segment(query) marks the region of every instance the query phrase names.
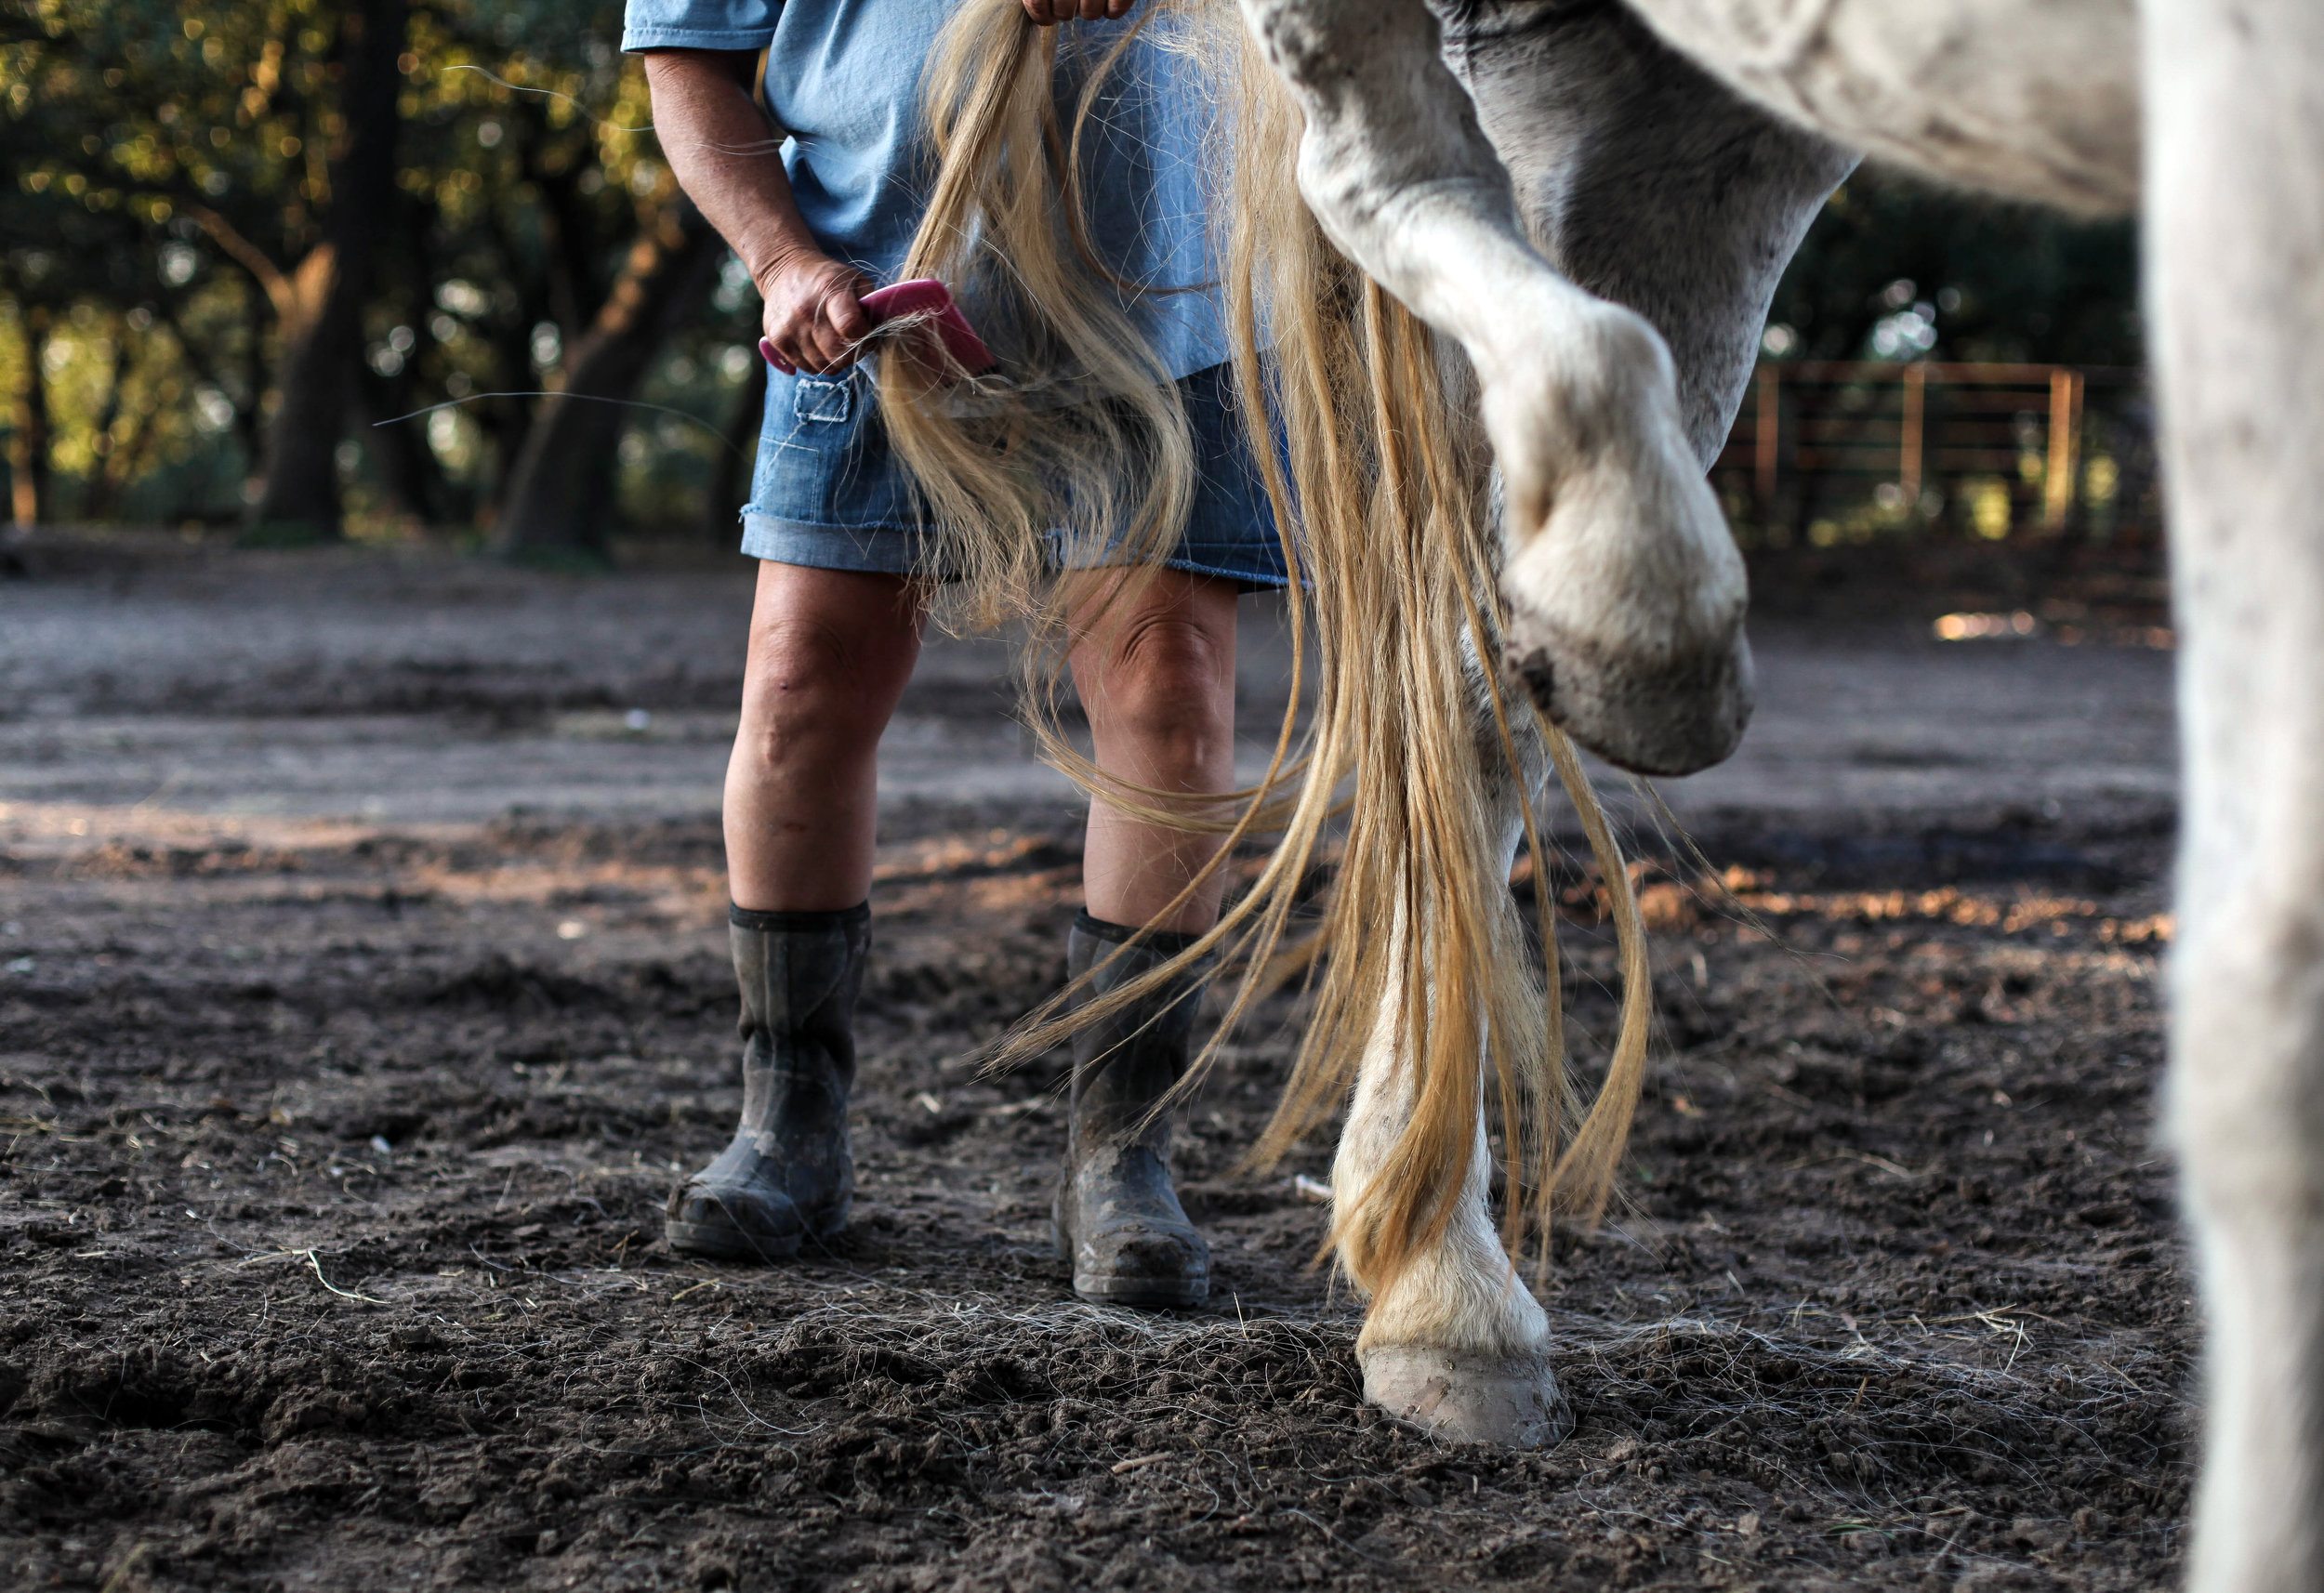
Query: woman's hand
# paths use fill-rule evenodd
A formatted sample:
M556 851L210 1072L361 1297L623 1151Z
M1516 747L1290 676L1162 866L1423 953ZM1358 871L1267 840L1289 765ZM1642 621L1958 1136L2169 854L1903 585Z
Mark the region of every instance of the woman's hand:
M1036 24L1046 27L1058 23L1080 20L1119 20L1130 11L1135 0L1022 0L1026 13Z
M763 298L762 325L765 336L781 361L798 372L820 375L843 369L857 360L861 345L873 329L859 298L875 285L870 278L854 268L818 253L785 256L760 273L757 283Z

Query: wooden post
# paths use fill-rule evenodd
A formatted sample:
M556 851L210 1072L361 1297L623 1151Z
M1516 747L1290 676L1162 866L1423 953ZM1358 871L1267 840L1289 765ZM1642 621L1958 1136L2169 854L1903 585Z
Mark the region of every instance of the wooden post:
M2079 425L2083 391L2082 374L2061 367L2053 369L2050 380L2051 394L2045 487L2045 526L2053 532L2065 528L2073 507L2077 477Z
M1903 380L1903 406L1899 481L1904 504L1908 513L1917 513L1923 471L1927 368L1925 362L1916 362L1907 367Z
M1763 519L1773 515L1779 465L1780 367L1773 363L1762 363L1757 376L1757 403L1753 437L1755 452L1755 491Z

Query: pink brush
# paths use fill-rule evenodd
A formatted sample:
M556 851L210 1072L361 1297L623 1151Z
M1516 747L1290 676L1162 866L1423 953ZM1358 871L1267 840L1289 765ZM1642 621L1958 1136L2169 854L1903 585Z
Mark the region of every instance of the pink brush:
M917 279L889 285L864 296L860 302L876 325L896 317L927 314L949 359L971 375L979 375L997 366L997 359L969 323L944 284L936 279Z
M997 359L969 323L944 283L936 279L917 279L890 285L864 296L859 301L875 327L895 318L925 315L949 358L970 375L979 375L997 365ZM796 374L795 368L783 359L764 337L759 346L763 358L785 375ZM923 363L934 371L940 366L935 359L923 356Z

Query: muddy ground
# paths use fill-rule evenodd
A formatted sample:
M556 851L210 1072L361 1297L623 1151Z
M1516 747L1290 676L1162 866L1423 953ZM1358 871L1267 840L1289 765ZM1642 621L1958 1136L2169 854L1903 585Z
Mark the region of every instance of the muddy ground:
M1288 1063L1294 1002L1235 1045L1180 1138L1181 1178L1214 1246L1216 1296L1207 1310L1153 1317L1076 1304L1047 1240L1048 1185L1063 1139L1054 1065L983 1080L975 1051L1059 978L1079 853L1074 807L1024 761L983 653L944 652L897 732L910 768L887 812L856 1131L862 1196L844 1240L773 1272L674 1258L658 1239L667 1185L724 1139L737 1098L713 779L748 589L732 567L550 581L421 556L196 554L138 541L42 544L0 591L0 1561L22 1586L290 1588L1778 1587L2145 1589L2176 1579L2190 1470L2191 1284L2153 1119L2171 793L2164 654L2087 640L1939 649L1908 594L1832 639L1764 638L1776 757L1679 805L1724 889L1646 831L1662 1036L1618 1219L1559 1241L1545 1291L1578 1426L1557 1449L1523 1456L1433 1443L1366 1410L1351 1349L1360 1307L1307 1263L1325 1217L1293 1181L1326 1170L1323 1145L1264 1175L1237 1165ZM1614 958L1584 870L1556 875L1584 1062L1612 1028Z

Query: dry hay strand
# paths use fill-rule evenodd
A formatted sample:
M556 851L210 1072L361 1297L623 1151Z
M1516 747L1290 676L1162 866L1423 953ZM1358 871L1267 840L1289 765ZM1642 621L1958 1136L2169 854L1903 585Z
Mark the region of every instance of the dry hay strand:
M1965 1481L2047 1493L2064 1484L2086 1492L2110 1479L2153 1496L2182 1493L2193 1476L2185 1355L2146 1342L2146 1336L2046 1342L2045 1320L2000 1309L1942 1321L1857 1323L1803 1306L1750 1320L1688 1314L1640 1324L1552 1312L1560 1364L1583 1429L1623 1433L1606 1456L1642 1475L1657 1466L1675 1473L1748 1455L1748 1471L1771 1489L1853 1494L1882 1509L1912 1494Z

